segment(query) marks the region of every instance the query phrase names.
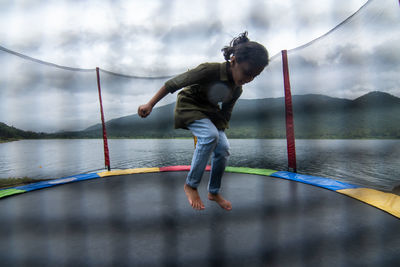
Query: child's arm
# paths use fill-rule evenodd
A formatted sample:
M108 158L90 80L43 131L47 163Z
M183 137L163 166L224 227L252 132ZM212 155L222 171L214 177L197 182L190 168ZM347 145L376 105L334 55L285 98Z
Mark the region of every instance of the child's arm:
M151 112L154 106L163 98L169 93L166 89L165 85L159 89L159 90L151 99L148 103L143 105L139 106L138 111L138 115L143 118L147 117Z
M192 84L202 83L215 79L219 77L219 73L215 71L215 68L219 68L219 63L207 63L205 64L201 64L196 68L176 76L165 83L163 87L156 93L148 103L143 105L139 106L138 111L138 115L144 118L148 116L151 112L154 106L164 97L169 93L173 93L179 89ZM218 77L213 77L217 75Z

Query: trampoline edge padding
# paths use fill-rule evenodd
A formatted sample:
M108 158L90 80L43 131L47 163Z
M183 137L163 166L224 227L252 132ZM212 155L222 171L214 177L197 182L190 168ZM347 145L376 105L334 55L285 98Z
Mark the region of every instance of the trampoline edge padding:
M359 186L351 184L338 181L334 179L329 178L306 175L291 172L283 171L279 171L270 175L273 177L295 181L320 187L340 193L353 198L377 208L382 210L400 219L400 196L396 195L392 193L383 192L378 190L367 188L363 188Z
M363 202L382 210L400 219L400 197L392 193L388 193L373 189L360 187L352 184L342 182L329 178L306 175L285 171L278 171L267 169L262 169L242 167L227 167L225 171L227 172L259 175L289 180L303 183L327 189L338 193L343 194ZM31 191L63 184L86 180L100 178L105 178L113 176L146 173L162 172L189 171L190 165L179 165L177 166L172 166L148 168L141 168L118 170L106 171L95 173L84 174L34 183L27 185L9 188L0 190L0 198L6 197ZM210 171L210 166L206 166L206 170Z
M133 169L115 170L107 171L96 173L101 177L115 176L122 175L126 175L140 173L146 173L159 172L160 170L160 168L156 167L154 168L137 168Z
M53 179L45 181L33 183L27 185L14 187L9 188L0 190L0 198L28 192L41 189L69 183L75 182L92 179L100 178L100 176L96 173L91 173L87 174L83 174L71 176L55 179Z
M346 189L338 190L337 192L341 193L369 204L380 209L385 211L393 215L398 218L400 218L400 196L396 195L392 193L388 193L368 188L355 188L351 189Z
M6 189L0 190L0 198L1 198L13 195L24 193L27 191L23 190L20 190L12 188L8 188Z
M306 175L296 173L285 171L280 171L272 174L271 175L271 176L300 182L320 187L334 191L341 190L341 189L358 188L359 186L354 185L347 183L342 182L329 178Z

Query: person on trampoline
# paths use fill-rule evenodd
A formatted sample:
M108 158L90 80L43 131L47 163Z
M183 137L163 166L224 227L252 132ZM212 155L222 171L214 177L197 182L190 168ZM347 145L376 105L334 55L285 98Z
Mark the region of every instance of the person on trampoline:
M191 167L184 186L184 190L191 206L198 211L205 208L197 190L207 164L211 156L211 169L208 187L208 199L217 203L224 209L229 210L233 209L231 203L220 195L221 180L224 173L229 155L229 143L224 131L228 126L234 104L242 93L242 85L250 82L263 71L269 62L268 51L263 45L249 40L246 31L230 41L230 45L225 47L221 50L226 61L222 63L204 63L167 81L151 99L147 104L140 105L137 114L143 118L147 117L158 102L169 93L173 93L179 89L185 88L178 93L175 111L175 128L189 129L197 139L197 143L192 160Z

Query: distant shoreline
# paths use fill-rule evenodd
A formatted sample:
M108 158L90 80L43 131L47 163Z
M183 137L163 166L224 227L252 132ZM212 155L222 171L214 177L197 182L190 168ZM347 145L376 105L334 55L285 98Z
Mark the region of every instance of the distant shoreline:
M0 144L3 143L5 143L17 141L22 140L20 139L6 139L2 140L4 139L0 139Z
M332 137L333 138L325 137L311 137L309 138L294 138L297 140L400 140L400 138L396 137L362 137L358 138ZM99 140L103 139L100 137L90 137L84 138L86 137L68 138L53 138L46 137L42 138L26 138L2 140L0 138L0 143L5 143L17 141L30 140ZM191 137L156 137L107 137L107 139L112 140L127 139L138 140L143 139L148 140L155 139L153 140L162 139L183 139L181 140L194 139ZM249 138L243 137L228 137L230 139L252 139L269 140L267 139L274 140L286 140L286 138L282 137L247 137Z

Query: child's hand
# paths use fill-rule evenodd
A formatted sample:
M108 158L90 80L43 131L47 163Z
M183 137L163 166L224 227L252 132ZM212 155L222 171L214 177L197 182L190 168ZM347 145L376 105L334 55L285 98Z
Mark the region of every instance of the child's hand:
M147 117L151 112L153 107L151 107L153 106L149 104L145 104L140 106L139 105L138 111L138 115L143 118Z

